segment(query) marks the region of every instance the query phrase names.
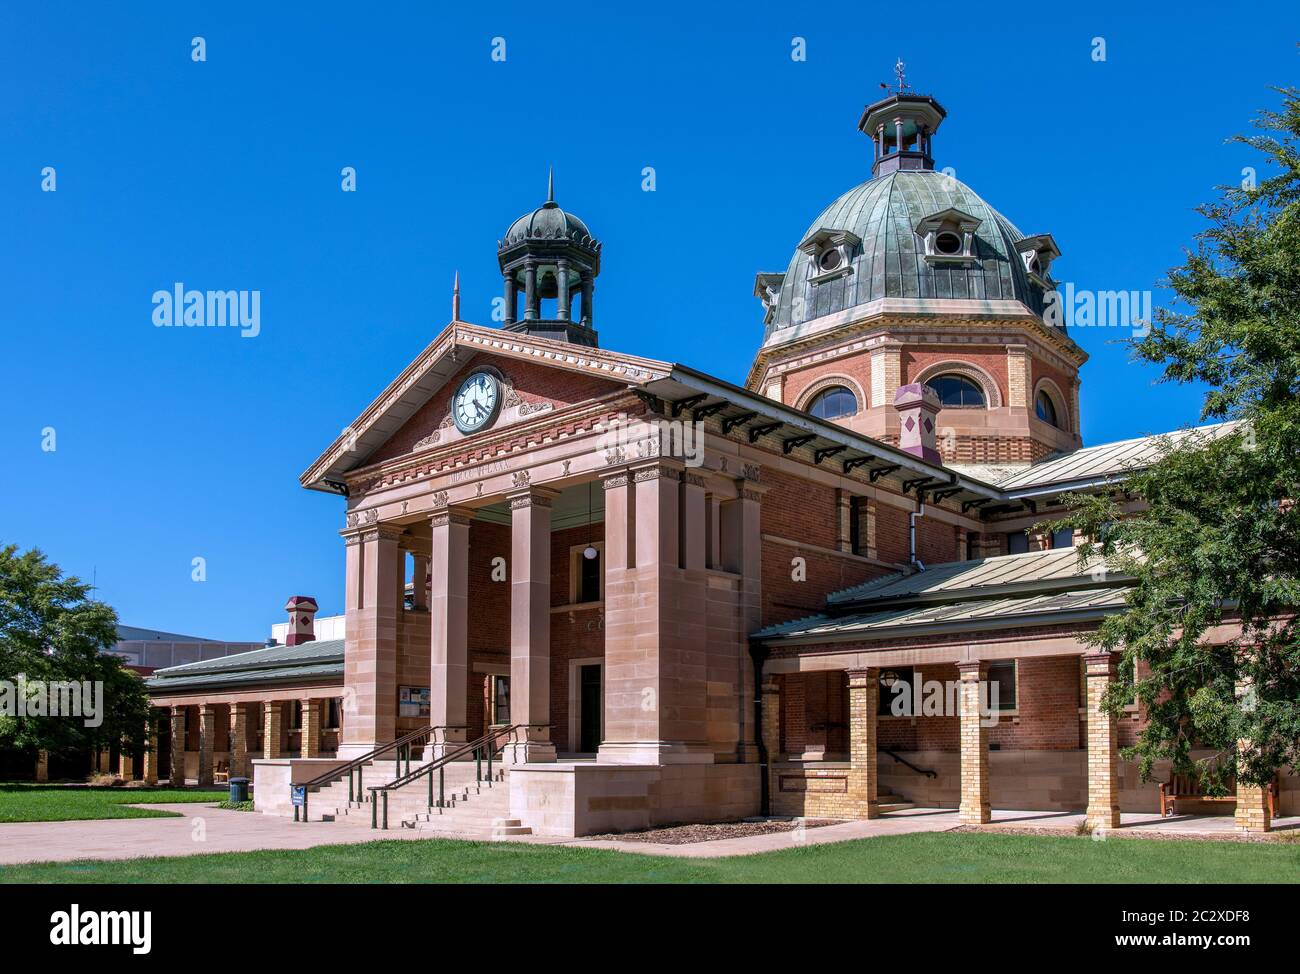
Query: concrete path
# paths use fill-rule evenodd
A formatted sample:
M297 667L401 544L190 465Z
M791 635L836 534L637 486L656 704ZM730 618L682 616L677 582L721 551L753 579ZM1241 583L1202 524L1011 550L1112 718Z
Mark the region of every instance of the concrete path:
M414 839L426 836L403 830L376 831L337 827L332 823L296 823L287 818L217 808L213 805L193 803L162 803L139 806L177 812L179 818L146 818L0 824L0 865L28 862L65 861L80 859L127 859L156 856L176 856L275 849L302 849L317 846L389 839Z
M418 842L428 838L456 838L409 830L372 831L358 826L324 822L296 823L287 818L221 809L207 804L171 803L140 806L179 812L182 817L0 824L0 865L28 862L109 859L306 848L390 839ZM847 822L829 826L687 844L666 844L616 840L568 839L516 836L494 840L615 850L628 853L691 858L748 855L798 847L892 835L953 830L960 824L955 809L917 809L890 813L876 820ZM1232 816L1183 816L1161 819L1157 814L1123 814L1121 829L1134 836L1152 832L1208 837L1229 837L1234 833ZM1058 812L995 810L990 828L1031 828L1074 832L1084 815ZM1300 829L1300 816L1275 820L1275 830Z

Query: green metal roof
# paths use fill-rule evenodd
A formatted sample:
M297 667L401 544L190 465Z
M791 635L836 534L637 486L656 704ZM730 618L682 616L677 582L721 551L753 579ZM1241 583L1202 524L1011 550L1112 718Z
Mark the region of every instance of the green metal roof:
M344 670L342 660L336 663L330 663L213 673L197 673L160 679L155 676L145 680L146 688L155 696L201 689L235 688L285 683L342 681Z
M314 641L294 646L274 646L239 654L175 666L157 670L147 682L149 686L169 684L171 680L184 679L188 680L209 675L250 672L257 673L288 668L338 663L341 669L344 654L344 639Z
M1079 568L1077 551L1070 547L934 565L923 571L899 572L833 593L826 598L828 607L849 607L897 602L908 603L969 599L978 595L994 596L1032 589L1059 589L1078 585L1121 584L1128 579L1114 575L1094 579L1092 570Z
M852 232L861 242L850 273L822 284L810 284L813 256L797 248L785 272L775 310L768 323L765 338L777 330L884 298L946 298L988 300L1018 300L1036 314L1043 314L1043 292L1030 282L1023 262L1014 245L1024 237L1018 229L967 186L946 173L922 170L893 172L862 183L837 198L813 221L802 240L822 230ZM975 233L978 263L970 267L928 262L915 227L922 219L948 209L956 209L980 221Z
M769 627L755 634L754 638L784 642L820 642L898 638L949 631L985 631L996 628L1045 625L1096 620L1123 607L1126 593L1123 588L1110 587L1078 590L1010 598L975 599L887 609L844 616L818 615Z

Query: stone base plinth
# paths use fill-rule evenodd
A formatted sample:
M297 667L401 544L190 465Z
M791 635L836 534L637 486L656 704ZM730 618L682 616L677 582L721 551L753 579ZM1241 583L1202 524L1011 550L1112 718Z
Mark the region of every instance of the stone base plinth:
M275 759L256 759L252 761L252 779L254 810L265 813L292 817L291 785L304 783L347 763L347 759L325 758L279 758Z
M568 837L632 830L679 823L732 820L759 814L759 765L751 764L612 765L607 763L557 764L518 764L509 774L511 815L539 836Z

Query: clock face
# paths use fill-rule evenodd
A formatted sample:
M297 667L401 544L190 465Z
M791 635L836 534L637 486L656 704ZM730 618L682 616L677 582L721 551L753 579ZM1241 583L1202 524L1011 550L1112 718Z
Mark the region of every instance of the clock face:
M458 429L463 433L469 434L484 428L496 417L500 403L500 391L498 379L488 372L477 372L468 377L457 392L452 404L453 418Z

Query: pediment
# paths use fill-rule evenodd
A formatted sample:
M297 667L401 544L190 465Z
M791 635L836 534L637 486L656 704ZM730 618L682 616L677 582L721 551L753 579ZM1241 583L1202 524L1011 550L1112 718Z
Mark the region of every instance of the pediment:
M433 447L463 436L450 420L450 401L461 382L478 366L497 369L506 398L492 427L474 435L489 435L507 425L534 418L537 413L560 409L630 385L640 385L669 374L672 364L458 322L450 324L338 437L299 479L306 488L340 492L344 475L363 466Z

